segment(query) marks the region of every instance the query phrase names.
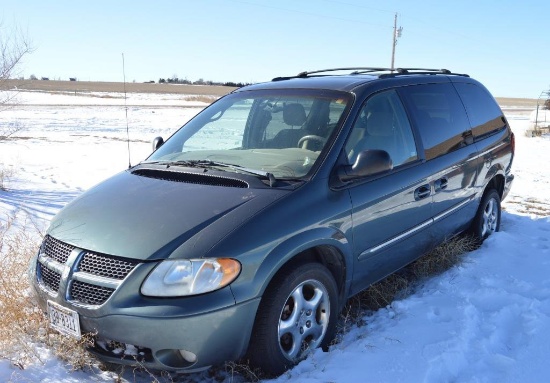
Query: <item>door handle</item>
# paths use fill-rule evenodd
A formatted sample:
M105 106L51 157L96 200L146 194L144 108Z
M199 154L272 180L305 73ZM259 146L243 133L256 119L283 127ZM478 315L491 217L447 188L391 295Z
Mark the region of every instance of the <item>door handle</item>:
M442 178L437 180L434 182L434 189L436 193L442 190L447 188L448 184L448 179L446 178Z
M415 189L414 194L415 200L420 200L430 196L431 192L431 189L429 184L425 184Z

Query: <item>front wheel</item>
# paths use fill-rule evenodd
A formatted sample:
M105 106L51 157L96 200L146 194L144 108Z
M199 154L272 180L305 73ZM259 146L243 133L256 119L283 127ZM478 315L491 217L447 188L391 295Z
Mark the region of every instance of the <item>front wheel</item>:
M309 351L318 347L324 347L328 346L334 335L337 317L338 298L337 285L332 275L324 266L314 263L302 265L276 277L264 295L257 314L248 354L248 358L253 366L261 368L264 372L273 375L279 375L306 357Z
M496 190L490 189L483 197L475 217L471 226L470 231L477 245L480 245L489 236L500 229L501 213L501 202L500 197Z

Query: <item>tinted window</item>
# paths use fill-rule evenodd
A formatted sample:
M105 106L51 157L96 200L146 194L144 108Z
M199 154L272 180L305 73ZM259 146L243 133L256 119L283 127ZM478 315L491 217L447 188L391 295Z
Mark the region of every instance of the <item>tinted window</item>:
M427 159L434 158L465 146L464 133L470 129L467 116L461 101L454 87L450 84L426 84L403 87L399 91L405 98L412 112L413 120L419 130Z
M471 124L474 137L478 138L481 136L487 135L505 126L505 121L501 110L493 98L486 89L480 87L474 84L456 83L455 86L465 106Z
M365 150L376 149L388 151L394 167L418 159L417 151L411 127L402 103L395 91L391 90L379 93L369 98L361 110L348 139L345 149L350 163L354 163L358 153Z

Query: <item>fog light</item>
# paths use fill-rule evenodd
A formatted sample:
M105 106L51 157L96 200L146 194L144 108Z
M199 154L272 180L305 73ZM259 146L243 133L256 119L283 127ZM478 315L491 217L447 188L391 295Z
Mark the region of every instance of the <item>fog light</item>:
M185 350L179 350L180 353L184 360L185 360L190 363L193 363L197 361L197 356L193 353L189 351Z

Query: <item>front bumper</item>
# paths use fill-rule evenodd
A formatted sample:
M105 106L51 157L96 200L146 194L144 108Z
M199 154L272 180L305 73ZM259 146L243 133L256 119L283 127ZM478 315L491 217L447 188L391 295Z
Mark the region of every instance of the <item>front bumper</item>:
M31 264L29 275L41 308L46 311L47 300L53 301L78 313L82 334L92 334L95 342L88 350L101 360L117 364L139 365L149 369L188 372L200 370L231 360L236 360L243 356L247 349L256 314L260 301L260 297L236 304L229 286L220 290L206 294L181 298L150 298L139 294L140 283L156 264L141 264L134 269L116 291L110 296L106 302L98 306L83 305L67 300L70 283L62 276L58 291L51 291L37 279L37 264L36 259Z
M165 318L161 317L143 317L124 315L111 315L100 318L91 318L80 315L82 332L97 332L95 345L87 349L101 360L112 363L144 366L150 369L194 372L231 360L239 359L246 351L259 299L212 312L194 316Z

